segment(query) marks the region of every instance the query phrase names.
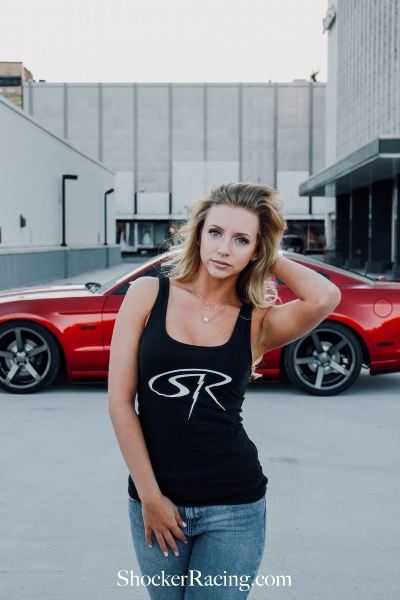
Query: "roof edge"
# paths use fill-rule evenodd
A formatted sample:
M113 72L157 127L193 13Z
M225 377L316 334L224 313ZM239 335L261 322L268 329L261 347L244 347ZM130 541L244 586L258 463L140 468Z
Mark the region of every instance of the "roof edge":
M111 174L115 176L115 172L108 168L102 163L92 158L81 151L75 147L66 140L58 136L48 129L41 124L41 123L0 94L0 103L4 104L8 108L12 110L22 117L29 121L34 125L49 135L65 145L74 151Z

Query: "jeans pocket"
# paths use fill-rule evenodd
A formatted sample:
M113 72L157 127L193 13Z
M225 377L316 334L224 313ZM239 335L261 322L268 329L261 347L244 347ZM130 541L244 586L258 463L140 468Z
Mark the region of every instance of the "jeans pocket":
M129 501L130 502L138 504L141 504L141 502L131 497L129 493L128 495Z

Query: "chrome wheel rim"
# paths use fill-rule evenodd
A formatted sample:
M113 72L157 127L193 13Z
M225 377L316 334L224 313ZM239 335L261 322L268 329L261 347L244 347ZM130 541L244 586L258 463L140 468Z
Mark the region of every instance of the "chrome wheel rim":
M28 327L20 326L16 327L12 327L0 334L0 380L5 386L15 389L25 389L35 387L41 383L48 373L51 365L51 354L50 349L45 339L38 333Z
M345 384L353 374L356 364L356 354L352 342L344 333L328 328L321 328L310 333L297 341L294 350L293 359L295 372L302 382L310 388L327 391L335 389Z

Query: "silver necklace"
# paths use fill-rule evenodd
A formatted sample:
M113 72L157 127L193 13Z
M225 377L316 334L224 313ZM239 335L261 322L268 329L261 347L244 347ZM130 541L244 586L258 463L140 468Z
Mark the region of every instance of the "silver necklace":
M206 305L208 311L210 310L210 306L214 306L215 305L220 304L220 302L216 302L211 304L207 303L201 295L195 288L191 280L191 284L194 292L196 296L200 297L200 298Z
M235 300L233 300L227 304L223 306L223 307L217 314L210 318L205 316L199 302L198 297L200 297L207 306L207 310L209 310L209 306L212 306L216 304L219 304L220 302L215 303L210 305L204 300L194 287L193 283L191 282L194 291L196 296L196 300L203 317L203 321L206 323L210 322L212 320L226 309L226 307L232 304Z

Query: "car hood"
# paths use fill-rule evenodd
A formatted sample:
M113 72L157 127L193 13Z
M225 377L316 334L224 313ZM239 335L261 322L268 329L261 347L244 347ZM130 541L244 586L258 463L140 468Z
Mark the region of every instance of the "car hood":
M83 284L75 285L46 285L21 288L16 288L8 290L0 291L0 303L18 301L23 299L30 300L60 298L89 296L93 296L93 294L87 290Z

